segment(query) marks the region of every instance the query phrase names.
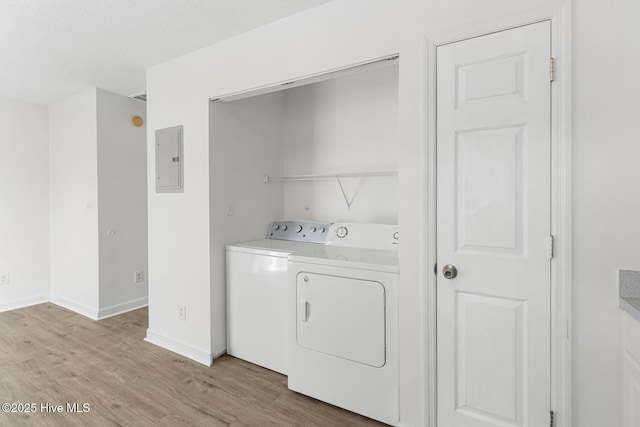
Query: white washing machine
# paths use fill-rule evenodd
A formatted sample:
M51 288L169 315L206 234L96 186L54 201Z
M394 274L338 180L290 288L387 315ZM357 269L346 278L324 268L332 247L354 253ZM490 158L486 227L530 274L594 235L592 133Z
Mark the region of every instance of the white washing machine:
M398 384L398 333L397 290L399 273L397 250L399 240L397 226L374 224L334 224L330 227L325 246L290 254L288 267L290 294L288 387L292 390L389 424L397 425L399 421Z
M322 223L298 221L276 221L271 224L267 239L232 244L227 246L227 353L231 355L287 375L288 313L287 256L294 252L308 250L323 244L329 228L329 223Z

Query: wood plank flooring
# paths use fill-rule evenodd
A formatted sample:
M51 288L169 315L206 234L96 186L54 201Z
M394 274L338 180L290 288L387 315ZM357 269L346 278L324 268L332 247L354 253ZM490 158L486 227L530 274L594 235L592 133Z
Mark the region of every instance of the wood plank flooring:
M37 404L36 413L0 413L0 426L233 426L379 426L383 424L287 390L285 376L229 356L218 358L212 367L207 367L143 341L147 326L147 309L142 309L96 322L52 304L47 303L0 314L0 403ZM66 404L75 402L90 404L90 412L67 413ZM43 412L41 404L63 405L63 413Z

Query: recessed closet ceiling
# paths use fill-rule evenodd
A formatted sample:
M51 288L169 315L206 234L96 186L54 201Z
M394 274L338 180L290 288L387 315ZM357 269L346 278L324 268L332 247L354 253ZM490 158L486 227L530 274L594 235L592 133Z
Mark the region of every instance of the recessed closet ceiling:
M125 95L131 95L145 90L145 68L215 43L274 21L324 3L331 0L75 0L0 0L0 95L43 104L48 104L94 86Z

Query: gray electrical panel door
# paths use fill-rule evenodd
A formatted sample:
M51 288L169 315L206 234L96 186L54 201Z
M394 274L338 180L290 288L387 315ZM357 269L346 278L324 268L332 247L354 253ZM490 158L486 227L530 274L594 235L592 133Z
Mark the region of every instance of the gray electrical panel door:
M156 130L155 134L156 152L156 192L183 192L183 126L176 126L168 128Z

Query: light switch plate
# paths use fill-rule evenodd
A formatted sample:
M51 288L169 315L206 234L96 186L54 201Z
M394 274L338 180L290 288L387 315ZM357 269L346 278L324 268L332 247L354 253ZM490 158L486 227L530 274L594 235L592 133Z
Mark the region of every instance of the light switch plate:
M134 283L140 283L144 281L144 272L142 271L135 271L134 274Z
M7 273L1 273L0 276L0 285L9 285L10 283L10 273L6 272Z
M229 216L234 216L235 214L235 206L234 202L228 201L226 204L226 215Z

